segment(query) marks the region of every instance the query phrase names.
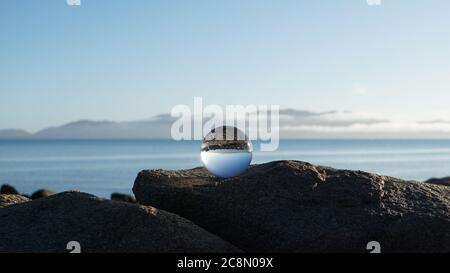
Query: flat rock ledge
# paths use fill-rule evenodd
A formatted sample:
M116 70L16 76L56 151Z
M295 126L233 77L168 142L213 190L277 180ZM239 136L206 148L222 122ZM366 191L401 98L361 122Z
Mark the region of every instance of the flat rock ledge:
M133 191L139 204L150 205L175 213L192 221L243 250L249 252L366 252L367 242L376 241L380 243L382 252L450 252L450 187L398 179L359 171L341 170L319 166L297 161L277 161L264 164L250 166L245 173L237 177L226 179L220 179L213 176L203 168L177 171L159 170L145 170L139 173L134 184Z
M11 205L0 209L0 252L70 252L66 249L68 242L75 241L80 242L81 252L143 252L208 253L239 252L240 250L225 241L197 226L190 221L171 213L151 207L101 199L89 194L77 192L64 192L55 195L23 203Z
M10 205L17 204L30 201L32 200L28 198L18 194L0 194L0 208L3 208Z

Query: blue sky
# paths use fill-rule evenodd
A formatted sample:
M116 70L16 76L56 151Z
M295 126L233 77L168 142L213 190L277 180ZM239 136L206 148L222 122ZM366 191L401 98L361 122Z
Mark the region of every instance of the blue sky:
M169 112L175 104L193 104L193 96L203 96L205 104L279 104L281 108L294 108L314 111L345 110L375 114L394 119L450 119L448 104L450 100L450 0L384 0L381 6L369 6L365 0L315 1L286 0L83 0L80 7L69 7L64 0L4 0L0 9L0 128L23 128L31 131L80 119L107 120L126 120L145 119L157 114Z

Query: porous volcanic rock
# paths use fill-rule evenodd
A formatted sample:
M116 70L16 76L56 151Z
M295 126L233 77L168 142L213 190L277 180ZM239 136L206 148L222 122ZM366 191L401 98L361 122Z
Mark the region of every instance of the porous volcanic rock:
M175 213L192 221L245 251L256 252L369 252L366 248L368 242L375 241L381 243L381 252L450 252L450 188L418 182L402 180L390 177L358 171L340 170L297 161L277 161L264 164L250 166L246 172L238 177L223 179L214 177L204 168L177 171L161 170L145 170L139 173L134 184L133 191L138 203L154 206Z
M76 241L81 245L81 252L189 252L238 252L239 250L227 242L197 226L190 221L171 213L151 207L101 199L89 194L77 192L64 192L52 196L31 201L0 209L0 252L70 252L66 249L69 242Z

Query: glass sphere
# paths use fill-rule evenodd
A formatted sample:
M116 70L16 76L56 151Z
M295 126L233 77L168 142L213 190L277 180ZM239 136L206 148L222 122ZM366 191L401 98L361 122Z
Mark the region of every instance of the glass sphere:
M252 159L252 145L245 134L237 128L229 126L223 126L212 129L212 131L205 136L201 146L201 160L204 165L210 172L216 176L225 178L239 175L246 170Z

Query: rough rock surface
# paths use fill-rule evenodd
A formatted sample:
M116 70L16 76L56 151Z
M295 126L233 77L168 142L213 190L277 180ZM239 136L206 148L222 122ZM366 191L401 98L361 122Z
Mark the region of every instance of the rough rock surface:
M278 161L259 165L253 165L242 175L234 178L224 179L215 178L203 168L179 171L147 170L140 172L135 181L133 191L139 203L153 206L172 212L189 219L213 233L218 235L245 251L258 252L367 252L366 248L368 241L377 241L381 244L382 252L450 252L450 187L446 187L404 180L357 171L339 170L296 161Z
M115 201L119 201L131 203L136 203L136 199L132 196L127 194L117 193L112 193L111 196L111 200Z
M153 208L132 204L101 199L89 194L74 192L65 192L48 197L0 209L0 252L69 252L66 248L69 241L78 241L81 246L81 252L229 252L238 251L235 247L195 225L191 222L174 214Z
M56 194L53 192L45 189L41 189L36 191L31 195L31 199L37 199L46 197Z
M440 185L450 186L450 177L446 177L442 178L432 178L424 182L426 183Z
M21 195L15 194L0 194L0 208L3 208L10 205L26 202L31 200L30 199Z
M19 194L19 192L12 186L8 184L3 184L0 189L0 194Z

